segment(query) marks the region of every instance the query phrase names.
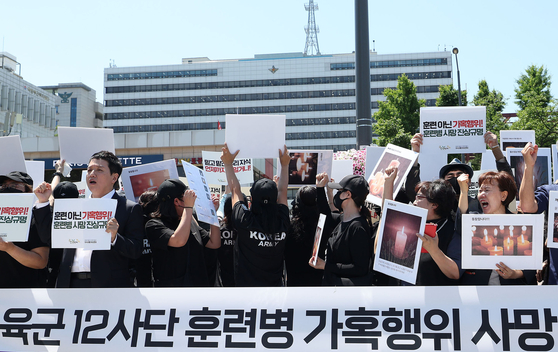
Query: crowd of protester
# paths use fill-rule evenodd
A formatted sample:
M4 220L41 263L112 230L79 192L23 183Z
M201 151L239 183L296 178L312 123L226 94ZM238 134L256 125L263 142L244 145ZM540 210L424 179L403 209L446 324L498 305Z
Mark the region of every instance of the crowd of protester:
M380 224L372 221L373 212L381 213L381 208L368 207L366 201L370 186L362 176L348 175L336 183L325 173L316 175L316 186L304 186L298 190L289 210L287 197L289 154L286 147L278 152L281 173L274 180L263 178L253 183L249 197L243 194L232 165L239 151L230 151L225 144L221 152L228 184L226 194L213 202L221 223L219 227L198 222L194 207L197 195L178 179L165 180L156 191L146 191L136 204L117 193L122 166L115 154L104 151L94 154L88 163L86 181L92 198L116 199L117 205L114 217L108 221L106 231L111 237L111 250L51 249L51 230L53 205L59 198L78 198L78 189L73 183L62 180L63 159L55 164L56 172L51 183L44 182L32 190L33 180L26 172L16 171L0 176L0 193L35 193L37 201L33 208L28 242L6 242L0 236L0 263L4 270L0 278L0 288L76 287L172 287L333 286L412 285L374 271L373 267ZM484 141L493 152L498 171L484 172L479 179L479 191L476 197L469 197L469 187L473 172L470 166L455 160L440 169L438 180L421 181L419 158L411 168L399 193L393 196L394 182L400 170L391 166L384 171L383 201L394 199L427 210L427 223L436 224L436 234L432 237L420 232L416 234L425 250L420 255L416 285L516 285L557 284L556 266L558 250L545 247L544 270L522 270L500 262L491 270L478 270L462 267L461 223L463 214L507 214L512 217L522 213L542 213L548 210L550 191L558 190L558 183L534 188L532 175L539 148L529 142L522 150L525 168L521 185L517 185L494 134L487 131ZM326 216L320 247L314 251L316 229L320 213ZM423 136L417 133L411 140L412 150L419 154ZM509 206L519 194L518 214L511 213Z

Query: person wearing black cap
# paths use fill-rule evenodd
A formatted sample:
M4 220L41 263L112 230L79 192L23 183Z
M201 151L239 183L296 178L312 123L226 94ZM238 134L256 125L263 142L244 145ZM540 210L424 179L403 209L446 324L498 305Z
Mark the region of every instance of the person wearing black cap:
M317 185L320 208L320 212L325 213L327 217L338 222L327 243L326 255L325 259L317 258L316 265L312 264L313 257L308 263L315 268L324 270L323 285L330 286L366 286L372 284L372 274L371 270L373 258L373 243L370 225L370 212L364 205L366 197L369 193L369 186L364 177L356 175L345 176L339 183L328 183L328 174L322 173L317 176ZM328 211L329 207L325 203L325 193L324 189L326 185L330 188L338 190L333 201L336 208L343 211L340 216L334 216Z
M289 212L287 204L288 166L291 159L285 145L283 152L279 149L279 159L281 166L281 173L277 184L269 179L261 179L255 182L250 191L252 200L250 210L242 200L242 195L239 182L234 172L233 163L239 151L231 154L226 143L222 150L221 159L224 163L228 184L231 190L233 208L232 219L237 232L237 239L235 245L235 280L237 286L283 286L284 251L289 221Z
M109 250L64 249L62 260L56 286L61 288L76 287L86 288L91 287L99 288L104 287L130 287L129 263L131 259L135 259L141 255L144 230L141 206L117 194L114 190L119 188L118 181L122 171L122 165L118 158L110 151L101 151L92 155L88 164L86 179L87 186L91 192L91 198L115 199L117 203L115 215L107 223L106 231L110 236L111 245Z
M49 254L49 246L42 238L50 238L50 211L48 207L48 199L52 191L48 183L43 182L34 192L40 203L32 210L32 218L27 242L7 242L0 238L0 266L2 270L0 277L0 288L33 288L45 286L45 279L41 272L47 265ZM16 171L0 177L0 193L32 193L33 180L27 173Z
M186 185L177 179L171 179L163 182L158 188L157 195L159 207L153 218L146 223L146 233L151 245L153 260L153 274L156 287L162 287L211 286L206 269L204 255L204 247L215 249L220 248L220 228L211 224L209 235L193 218L193 209L196 198L195 191L187 189Z

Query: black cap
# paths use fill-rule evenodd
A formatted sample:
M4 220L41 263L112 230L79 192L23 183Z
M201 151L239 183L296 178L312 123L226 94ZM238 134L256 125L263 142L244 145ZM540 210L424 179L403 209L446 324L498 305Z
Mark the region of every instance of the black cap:
M328 183L328 187L332 189L343 189L351 191L353 198L362 197L362 196L366 197L369 193L369 186L363 176L355 175L348 175L343 178L339 183Z
M159 202L172 201L176 198L182 199L184 193L187 189L186 185L181 181L177 179L170 179L164 181L159 187L157 193L157 197Z
M444 179L447 173L451 170L458 169L458 170L462 170L463 172L468 174L470 179L473 177L473 170L469 165L462 163L459 159L455 158L451 161L451 162L440 169L439 176L440 179Z
M254 183L250 191L252 199L252 203L269 203L267 202L275 203L277 202L278 192L277 186L274 181L266 178L262 178Z
M58 184L54 189L52 194L55 199L64 198L79 198L79 192L77 187L74 183L66 181L63 181Z
M14 181L20 182L33 186L33 181L32 179L27 173L18 171L14 171L4 175L0 176L0 185L4 183L6 179L10 179Z

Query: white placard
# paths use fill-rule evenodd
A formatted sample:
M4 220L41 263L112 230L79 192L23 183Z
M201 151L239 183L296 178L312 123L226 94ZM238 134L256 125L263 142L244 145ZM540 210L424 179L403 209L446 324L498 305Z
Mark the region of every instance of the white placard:
M386 200L383 207L380 227L378 233L378 243L375 255L374 266L374 270L381 272L385 274L412 284L416 283L422 243L416 235L418 233L424 234L425 225L427 214L427 210L422 208L390 200Z
M550 148L538 148L537 159L534 167L533 174L534 185L535 189L539 186L552 183L551 172L551 152ZM519 189L523 177L525 164L523 156L521 152L523 149L515 148L508 148L506 152L506 156L511 168L515 169L515 179ZM516 198L519 199L519 191Z
M553 179L552 177L553 182L557 181L558 179L558 152L557 145L555 144L553 144L551 150L552 148L552 152L553 172Z
M45 162L43 161L30 161L26 160L25 163L28 175L33 179L33 189L40 185L40 184L46 180L44 180L45 166Z
M507 148L517 148L520 150L522 150L528 142L535 144L535 130L500 130L500 148L503 152L507 150Z
M421 154L452 153L482 153L486 148L484 140L484 134L486 131L486 107L482 106L469 106L465 107L424 107L420 108L420 132L423 136L423 144L421 147Z
M318 257L318 253L320 246L324 225L325 225L326 215L320 213L316 229L314 241L312 254L311 255L312 265L315 266L317 262Z
M365 179L368 179L370 175L373 171L374 166L376 165L383 153L385 149L385 147L373 146L370 146L366 147L366 152L365 175Z
M496 170L497 168L496 161L493 153L490 149L483 152L481 158L481 170Z
M58 134L60 154L60 159L65 159L66 162L71 164L75 163L82 164L87 164L94 153L105 150L115 153L115 149L113 133L113 129L95 128L59 127L58 128Z
M536 270L542 268L544 214L535 215L531 214L516 215L512 214L463 214L462 219L462 269L497 269L496 264L502 262L511 268L523 270L528 269Z
M8 242L26 242L28 239L29 230L32 217L33 204L35 200L35 197L33 193L20 194L13 194L5 193L0 195L0 238Z
M52 227L52 248L81 248L89 250L111 250L111 234L106 231L107 222L116 215L117 200L113 199L95 198L89 198L87 199L56 199L54 205Z
M423 155L421 152L419 156L420 174L420 179L423 181L430 181L435 180L439 178L440 169L444 166L448 164L448 157L446 153L442 153L430 155Z
M5 175L11 172L16 171L27 172L23 151L19 135L14 136L0 137L0 150L3 151L2 156L2 161L0 164L0 175Z
M332 171L330 176L330 180L334 180L334 182L338 182L346 176L349 175L353 175L353 165L354 161L351 159L347 160L332 160Z
M285 133L286 129L285 124L286 120L285 115L233 115L227 114L226 119L225 140L232 154L239 150L240 151L236 158L278 158L280 149L282 152L285 144Z
M548 228L547 237L547 248L558 248L558 191L550 191L549 194L548 212L547 210L548 215L547 230Z
M402 148L392 144L388 144L369 177L368 181L370 189L370 193L367 197L367 201L381 206L381 202L384 188L384 172L388 167L393 166L398 167L398 174L394 184L394 199L404 181L419 154L409 149Z
M182 165L188 181L188 185L195 193L197 197L195 203L195 207L198 220L212 225L219 226L219 224L215 208L211 198L211 194L208 183L205 177L205 172L201 169L183 160Z
M220 152L216 152L202 151L203 165L207 182L213 185L226 185L228 184L223 163L219 157L223 154ZM237 178L240 184L250 184L254 182L253 173L253 160L250 158L244 158L244 159L236 157L233 163L233 167Z
M289 187L301 187L307 185L316 185L316 174L325 173L331 176L333 156L333 151L329 150L289 150L289 154L291 158L288 168L289 168L288 175L289 179L288 184ZM279 161L278 164L278 174L281 174L281 166Z
M122 182L127 199L137 202L142 193L151 190L157 190L161 183L169 179L178 179L178 173L175 160L173 159L130 167L128 167L123 169L121 177Z

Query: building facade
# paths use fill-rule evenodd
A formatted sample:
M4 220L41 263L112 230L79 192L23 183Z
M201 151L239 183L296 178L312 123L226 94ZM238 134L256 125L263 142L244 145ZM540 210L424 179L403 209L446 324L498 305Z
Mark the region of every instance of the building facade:
M206 58L185 58L180 65L106 68L104 74L104 127L111 128L117 133L211 130L225 127L225 114L286 114L286 139L288 148L347 150L356 146L355 74L355 55L351 54L304 56L300 53L281 54L257 55L252 59L224 60L210 60ZM378 110L378 102L385 99L382 93L385 88L395 88L399 75L406 74L417 87L418 97L426 100L428 106L433 106L438 95L439 86L453 84L451 51L380 55L372 51L370 58L371 96L371 114Z
M17 134L23 137L46 137L53 136L56 125L56 105L57 97L30 83L24 80L20 74L21 66L17 61L16 57L8 53L0 52L0 136L12 135Z
M89 128L102 127L103 105L96 101L96 91L82 83L59 83L61 84L50 86L41 86L40 88L51 93L56 95L60 98L57 105L57 114L58 126L77 127L84 127Z

